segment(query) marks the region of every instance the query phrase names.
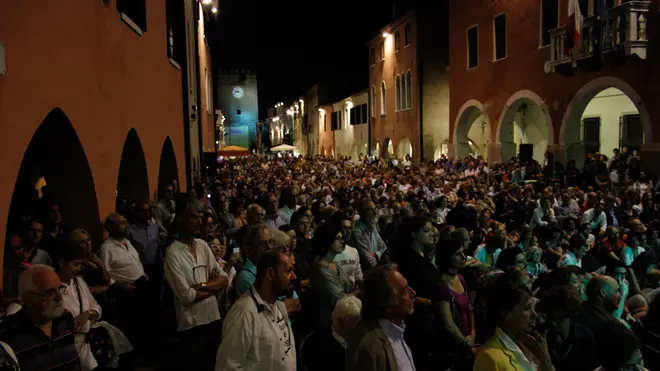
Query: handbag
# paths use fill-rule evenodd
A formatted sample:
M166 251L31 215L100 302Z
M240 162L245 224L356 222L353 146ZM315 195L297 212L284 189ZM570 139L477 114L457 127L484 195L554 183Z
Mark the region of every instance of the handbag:
M87 341L96 360L99 365L107 365L115 356L115 352L109 332L104 327L91 327L89 331L85 335ZM77 277L74 277L74 285L78 296L80 313L83 312L82 298Z

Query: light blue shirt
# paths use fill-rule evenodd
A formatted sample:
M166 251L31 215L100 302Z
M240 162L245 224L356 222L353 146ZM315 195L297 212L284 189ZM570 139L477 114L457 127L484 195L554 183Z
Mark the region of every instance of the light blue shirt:
M380 319L379 324L384 331L393 350L396 359L398 371L415 371L415 368L411 352L404 339L405 324L402 323L401 327L385 319Z
M160 234L157 225L148 221L145 228L136 224L131 224L129 228L130 229L131 237L142 245L144 254L145 264L153 264L162 260L159 255Z

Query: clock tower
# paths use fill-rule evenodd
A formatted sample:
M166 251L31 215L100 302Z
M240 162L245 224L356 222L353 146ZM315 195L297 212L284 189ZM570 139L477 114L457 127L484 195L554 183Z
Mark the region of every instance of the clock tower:
M221 68L216 76L217 86L217 109L221 110L224 116L224 142L226 146L234 145L251 149L255 149L258 114L257 81L256 73L248 69L242 68Z

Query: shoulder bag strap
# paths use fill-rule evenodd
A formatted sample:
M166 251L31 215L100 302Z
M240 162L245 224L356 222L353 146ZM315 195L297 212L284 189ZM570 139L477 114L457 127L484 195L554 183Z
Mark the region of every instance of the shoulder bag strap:
M73 279L75 288L77 293L79 304L79 313L80 315L83 311L83 307L82 298L78 282L77 277L74 277Z

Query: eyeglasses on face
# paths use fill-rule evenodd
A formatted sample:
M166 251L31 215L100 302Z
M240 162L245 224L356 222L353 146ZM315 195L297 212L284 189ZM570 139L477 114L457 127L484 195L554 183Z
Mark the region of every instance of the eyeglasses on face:
M48 290L47 291L43 293L39 293L30 291L28 293L39 297L44 300L54 300L59 296L60 296L64 295L67 291L67 287L63 285L62 285L58 287L60 288L55 288Z

